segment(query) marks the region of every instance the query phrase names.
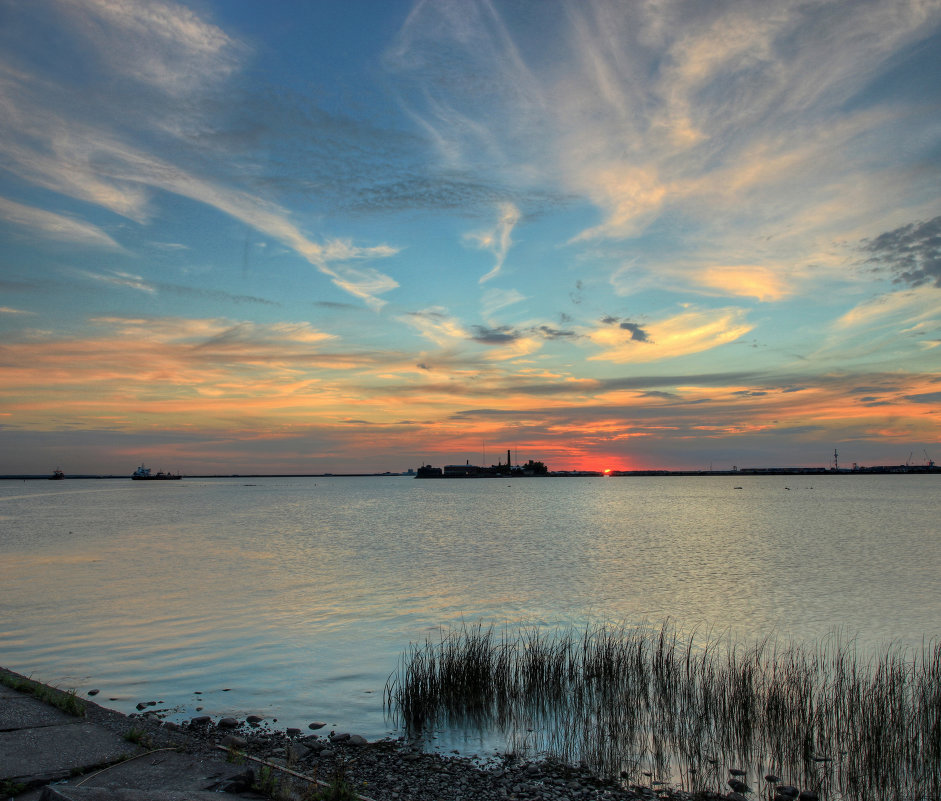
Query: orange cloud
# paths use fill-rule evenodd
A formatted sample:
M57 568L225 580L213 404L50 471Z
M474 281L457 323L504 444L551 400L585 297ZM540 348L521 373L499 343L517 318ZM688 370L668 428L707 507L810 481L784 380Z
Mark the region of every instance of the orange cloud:
M745 310L730 307L716 310L691 310L662 320L644 324L645 338L639 340L632 330L612 325L604 325L587 334L591 341L605 349L601 353L593 355L589 359L625 363L639 363L656 361L700 352L732 342L750 331L753 327L744 321Z
M695 274L695 280L707 287L717 290L725 295L748 297L754 297L763 302L780 301L791 294L791 289L783 275L767 267L756 265L738 265L736 266L716 266L708 267Z

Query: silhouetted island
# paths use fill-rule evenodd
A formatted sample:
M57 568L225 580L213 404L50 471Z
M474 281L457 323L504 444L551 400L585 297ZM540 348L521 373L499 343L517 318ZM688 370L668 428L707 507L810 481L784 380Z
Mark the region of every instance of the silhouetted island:
M924 464L860 466L855 463L851 468L829 467L734 467L729 470L675 470L653 469L596 471L588 470L564 470L552 471L542 462L530 460L525 464L512 466L509 451L506 464L499 463L488 467L473 465L468 461L464 464L439 466L425 465L419 467L415 474L415 478L478 478L541 477L573 477L714 476L780 476L803 475L860 475L883 474L941 474L941 469L930 459Z

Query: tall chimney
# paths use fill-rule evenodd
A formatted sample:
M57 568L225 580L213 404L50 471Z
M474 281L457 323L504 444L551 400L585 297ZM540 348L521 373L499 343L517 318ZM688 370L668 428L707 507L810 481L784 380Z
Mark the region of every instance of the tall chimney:
M510 450L508 447L507 454L507 464L508 468L511 467L511 461Z

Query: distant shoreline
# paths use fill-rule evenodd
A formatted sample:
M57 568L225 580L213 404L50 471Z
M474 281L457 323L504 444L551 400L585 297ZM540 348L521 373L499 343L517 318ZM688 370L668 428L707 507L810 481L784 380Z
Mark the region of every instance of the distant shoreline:
M736 470L659 470L655 469L605 472L599 471L551 471L545 476L525 476L501 474L485 475L452 475L418 476L414 473L395 473L391 472L371 473L286 473L262 474L183 474L183 479L223 479L227 478L248 479L271 478L339 478L386 477L440 479L531 478L634 477L699 477L810 476L911 475L941 474L941 466L903 465L888 465L847 469L818 468L810 467L768 468L740 468ZM131 480L129 475L66 474L65 478L71 480ZM48 480L49 476L45 474L0 474L0 480Z

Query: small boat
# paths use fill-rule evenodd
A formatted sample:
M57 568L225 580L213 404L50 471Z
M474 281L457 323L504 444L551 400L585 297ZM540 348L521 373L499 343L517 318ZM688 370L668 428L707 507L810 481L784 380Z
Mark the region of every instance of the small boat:
M145 467L143 464L137 468L131 476L132 480L179 480L182 476L179 474L173 474L160 471L156 473L152 473L150 468Z
M51 480L65 480L65 475L61 469L57 468L53 472L53 474L48 478Z

